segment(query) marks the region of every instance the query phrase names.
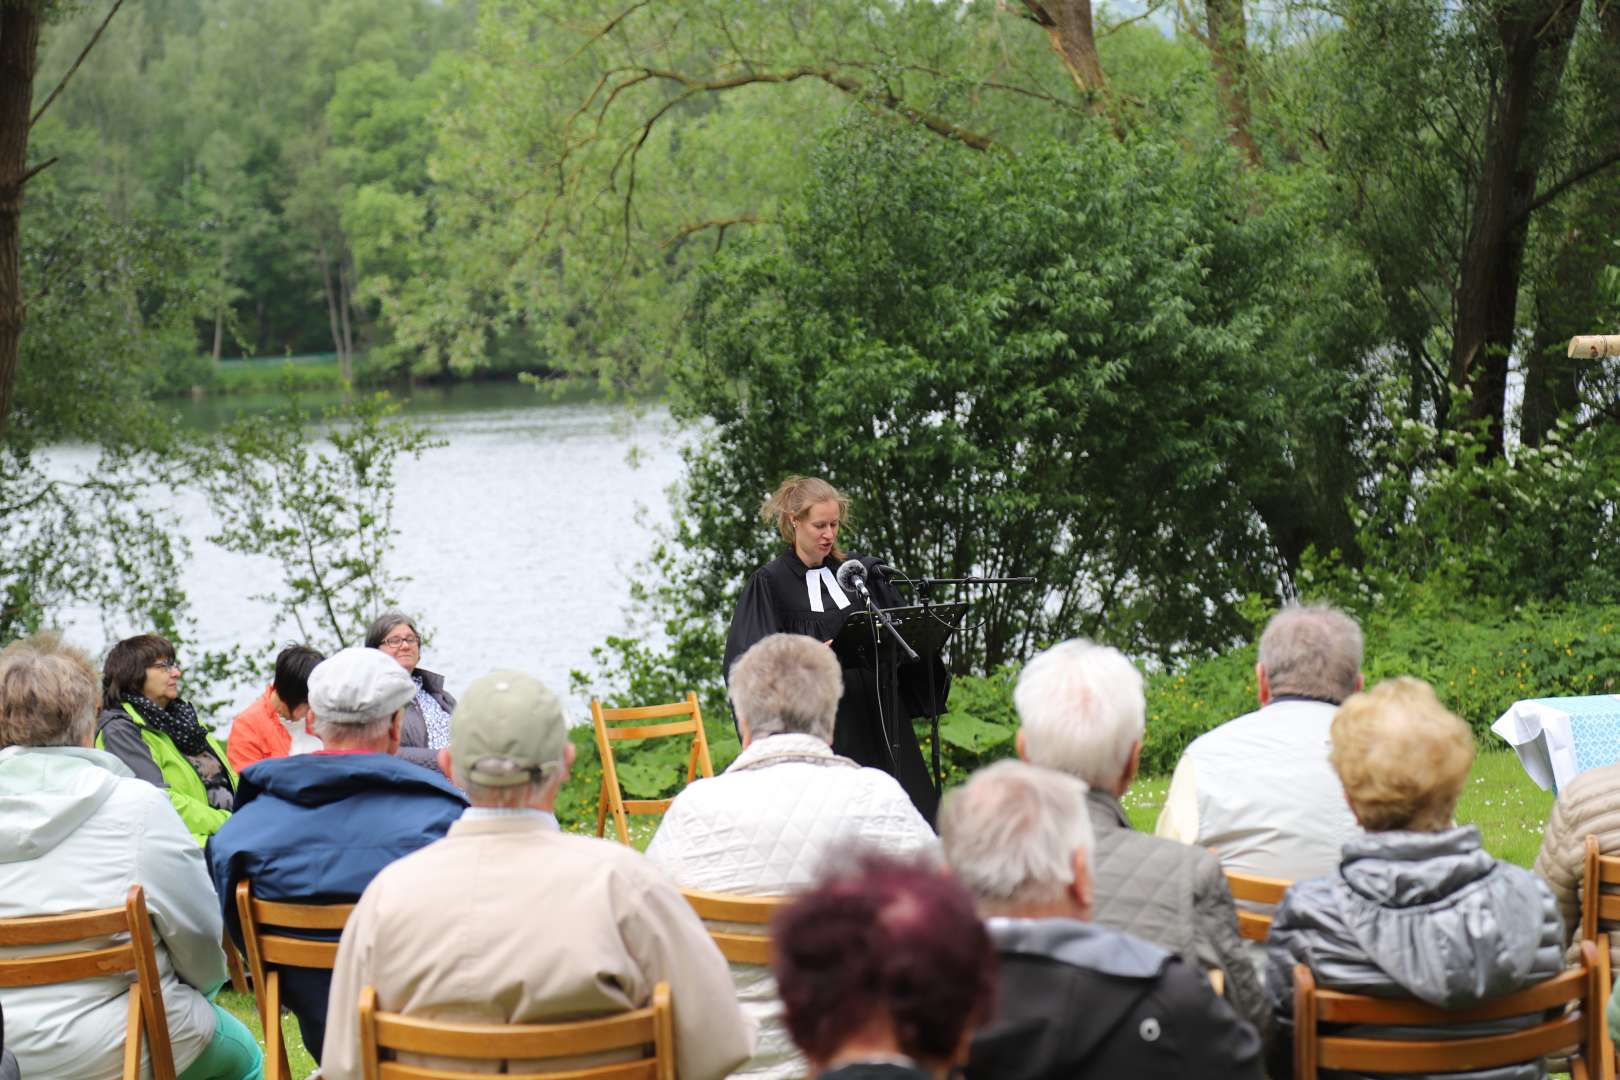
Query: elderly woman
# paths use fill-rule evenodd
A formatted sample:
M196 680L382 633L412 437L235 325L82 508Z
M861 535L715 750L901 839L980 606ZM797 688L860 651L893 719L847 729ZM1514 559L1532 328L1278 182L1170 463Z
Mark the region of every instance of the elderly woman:
M834 874L779 913L772 926L773 966L784 1006L786 1026L821 1080L944 1080L965 1057L971 1032L991 1012L995 990L995 958L990 938L965 887L925 862L908 862L868 855L851 871Z
M158 635L140 635L117 643L107 654L103 677L103 709L97 727L95 746L118 757L136 777L161 787L200 847L227 820L234 804L236 778L224 747L199 720L195 708L180 696L181 669L172 644Z
M0 918L25 917L122 906L131 884L142 884L152 920L162 995L179 1080L245 1080L262 1077L262 1055L247 1028L208 999L226 979L221 920L202 854L162 793L150 783L135 779L117 758L91 748L98 698L95 673L84 655L49 638L15 643L0 655L0 782ZM0 989L7 1049L16 1054L23 1077L71 1077L75 1080L113 1080L121 1075L131 984L125 975L42 986Z
M1269 1071L1274 1080L1292 1076L1292 969L1306 962L1322 987L1363 994L1412 997L1441 1008L1463 1008L1518 990L1554 975L1561 967L1563 930L1550 889L1530 871L1494 859L1482 849L1479 829L1453 825L1452 814L1475 753L1470 728L1441 705L1428 683L1400 677L1346 699L1332 721L1330 759L1364 834L1347 842L1336 874L1296 883L1283 898L1267 943L1267 994L1279 1024ZM1545 1074L1537 1068L1456 1073L1458 1077L1520 1080Z
M445 690L443 677L419 666L421 639L412 618L400 612L390 611L378 616L368 628L365 640L366 647L378 649L398 662L411 676L416 685L416 693L405 709L401 730L399 756L427 768L439 771L438 752L449 743L450 717L457 700Z

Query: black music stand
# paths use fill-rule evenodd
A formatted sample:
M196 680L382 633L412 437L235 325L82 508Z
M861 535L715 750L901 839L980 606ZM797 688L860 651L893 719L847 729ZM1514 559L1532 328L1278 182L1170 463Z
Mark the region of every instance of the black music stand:
M892 761L898 761L900 668L920 663L928 665L933 766L935 789L940 789L939 703L933 691L932 669L948 639L961 624L969 606L964 601L951 603L898 606L883 609L897 630L917 654L917 660L905 659L898 643L885 625L868 611L859 611L849 616L831 645L844 665L874 670L882 712L893 719L893 727L884 731Z

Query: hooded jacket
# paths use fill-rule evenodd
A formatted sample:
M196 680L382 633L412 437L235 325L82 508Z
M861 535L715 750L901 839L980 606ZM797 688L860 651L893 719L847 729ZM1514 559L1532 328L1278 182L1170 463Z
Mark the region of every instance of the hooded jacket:
M994 1019L973 1035L966 1080L1077 1080L1084 1077L1128 1077L1132 1080L1261 1080L1261 1043L1256 1031L1213 992L1205 975L1161 947L1108 928L1069 919L990 919L987 925L998 955L1000 983Z
M1395 831L1364 834L1346 844L1338 873L1294 884L1280 905L1266 945L1266 990L1277 1026L1270 1071L1274 1080L1291 1077L1293 966L1306 963L1322 987L1371 996L1409 996L1441 1008L1460 1008L1493 999L1541 981L1560 971L1564 929L1547 885L1527 870L1494 859L1482 849L1479 829L1468 825L1433 833ZM1541 1065L1449 1074L1454 1080L1525 1080L1546 1076ZM1507 1030L1535 1020L1447 1028L1458 1037ZM1368 1036L1400 1037L1395 1033L1368 1028Z
M0 753L0 919L123 906L131 884L142 884L152 924L157 964L177 1070L184 1071L199 1057L215 1033L215 1016L204 995L216 991L226 978L219 913L201 852L160 789L135 778L114 756L92 749L12 746ZM75 1080L114 1080L121 1075L132 975L120 975L38 987L0 989L6 1021L6 1047L17 1055L23 1077L71 1077Z
M259 761L240 774L235 812L207 844L208 863L226 927L239 945L242 939L234 892L239 881L251 878L255 896L262 899L317 903L353 903L383 867L443 836L467 805L466 797L444 777L385 753L324 752ZM330 976L326 971L290 968L281 975L285 1003L297 1015L306 1045L318 1059L322 1048Z

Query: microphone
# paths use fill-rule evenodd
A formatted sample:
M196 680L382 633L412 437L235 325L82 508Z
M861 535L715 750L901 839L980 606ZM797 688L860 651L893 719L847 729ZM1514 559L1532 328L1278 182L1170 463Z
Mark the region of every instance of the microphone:
M839 587L844 590L853 591L870 600L870 595L867 588L866 581L867 572L865 566L856 559L849 559L839 566L835 579Z

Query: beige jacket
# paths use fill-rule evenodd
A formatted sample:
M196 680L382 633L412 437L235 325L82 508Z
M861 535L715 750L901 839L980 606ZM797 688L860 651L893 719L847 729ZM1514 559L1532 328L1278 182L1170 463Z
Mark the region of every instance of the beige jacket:
M1566 945L1578 936L1580 928L1580 896L1584 867L1586 835L1595 834L1604 854L1620 854L1620 763L1592 769L1579 773L1560 791L1546 825L1542 845L1532 868L1546 880L1551 889L1564 924ZM1611 934L1611 955L1615 964L1620 964L1620 935Z
M680 1080L719 1080L751 1056L755 1029L735 1001L728 965L678 891L637 852L616 843L557 832L536 815L458 821L443 839L388 866L368 886L344 931L332 981L322 1073L326 1080L360 1080L357 998L366 984L377 988L379 1009L429 1017L476 1022L531 1022L588 1017L643 1006L659 980L671 985Z

